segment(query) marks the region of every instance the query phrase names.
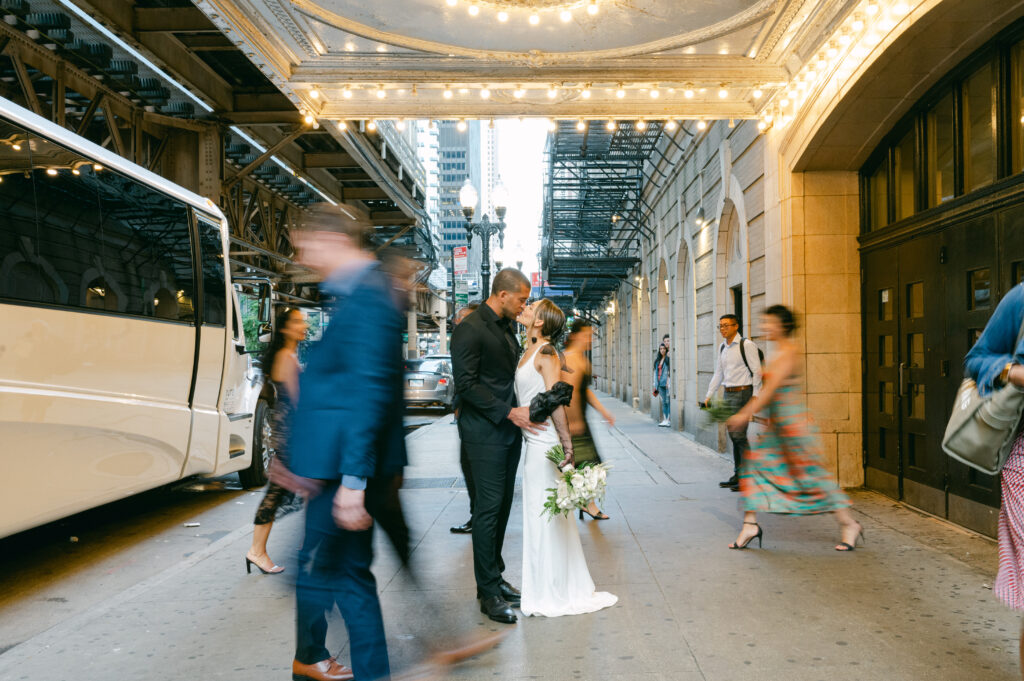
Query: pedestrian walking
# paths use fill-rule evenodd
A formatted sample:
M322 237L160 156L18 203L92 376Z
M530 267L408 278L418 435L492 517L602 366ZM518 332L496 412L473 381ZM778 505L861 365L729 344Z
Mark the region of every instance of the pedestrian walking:
M465 523L450 528L450 533L463 534L470 534L472 529L474 506L475 487L467 449L460 437L460 464L469 499L470 517ZM453 326L458 326L467 316L478 308L479 303L470 303L456 311L453 321ZM455 394L453 407L455 421L457 426L460 408L459 393Z
M739 335L739 320L735 314L726 314L721 316L718 328L724 340L718 347L715 372L710 383L704 405L708 406L719 387L723 387L726 406L736 412L760 392L762 380L761 354L755 343ZM734 473L728 480L719 483L720 487L739 491L739 472L744 453L749 449L749 442L747 438L748 422L727 430L733 445Z
M297 352L299 343L305 338L308 325L302 311L296 308L285 308L278 313L275 322L274 333L264 357L263 366L264 375L269 378L272 393L270 441L263 445L271 448L273 458L278 466L288 466L288 431L293 408L297 399L300 369ZM276 565L267 552L267 542L278 509L294 499L293 493L271 481L255 514L252 544L246 555L246 569L249 574L254 564L263 574L276 574L284 571L284 567Z
M802 358L798 347L791 337L797 325L793 314L786 306L776 305L765 310L762 320L763 337L776 344L776 354L767 370L763 389L726 422L731 429L745 427L756 412L764 408L768 409L768 427L753 449L748 450L741 465L739 483L744 513L743 524L739 536L728 548L745 549L755 537L761 546L764 534L757 521L758 511L800 515L834 513L840 526L840 542L834 547L838 551L853 551L864 529L851 515L849 498L840 489L834 477L822 464L820 437L812 423L800 391Z
M590 388L592 381L592 365L586 353L591 349L593 336L593 325L583 317L578 317L571 324L567 343L564 353L565 366L560 379L573 387L572 399L566 410L576 466L586 463L601 463L601 459L592 436L586 416L587 405L597 410L609 425L614 426L615 420L613 415L603 406ZM598 508L596 501L592 500L587 509L580 509L579 516L581 521L585 512L594 520L604 520L610 518Z
M306 372L302 375L291 435L291 464L295 475L321 482L321 491L308 502L297 586L297 639L292 671L296 681L337 681L355 676L360 681L378 681L391 677L381 608L372 571L374 517L387 530L403 559L404 525L395 489L406 461L403 423L402 318L396 306L392 282L366 247L372 226L365 214L353 206L321 204L309 207L293 235L301 263L325 277L320 289L333 296L331 323L309 356ZM348 631L352 672L341 666L326 648L327 614L337 604Z
M658 425L663 428L671 426L670 417L671 413L669 384L670 378L669 347L662 343L659 347L653 370L653 396L660 397L662 418Z
M980 337L968 353L965 362L966 373L975 381L980 395L985 396L1006 385L1013 385L1024 391L1024 342L1017 346L1017 337L1024 321L1024 285L1019 284L1009 291L1000 302ZM1024 611L1024 431L1019 431L1002 469L1001 482L1002 495L998 523L999 566L993 589L997 598L1014 610ZM1024 674L1024 631L1022 629L1019 652L1023 678Z

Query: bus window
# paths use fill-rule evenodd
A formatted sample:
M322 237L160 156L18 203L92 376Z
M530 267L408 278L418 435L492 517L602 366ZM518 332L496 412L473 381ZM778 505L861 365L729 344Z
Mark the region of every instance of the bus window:
M226 294L224 262L220 226L200 217L197 220L199 236L203 284L203 325L225 326L226 321Z
M48 246L43 248L47 235L37 220L35 195L31 159L32 145L29 134L20 127L0 120L0 224L4 225L0 232L0 297L29 303L65 304L68 297L68 284L56 269L47 252L53 250Z
M130 178L106 169L96 169L87 176L96 188L101 219L100 237L105 246L104 260L108 274L118 281L127 298L126 312L172 321L191 322L195 321L193 274L188 210L185 205Z

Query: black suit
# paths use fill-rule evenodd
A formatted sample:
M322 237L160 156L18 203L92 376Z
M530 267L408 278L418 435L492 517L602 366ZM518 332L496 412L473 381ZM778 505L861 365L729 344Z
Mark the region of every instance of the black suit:
M521 452L521 430L507 418L510 410L516 406L514 377L520 349L510 322L502 319L485 303L463 320L453 331L451 348L456 391L460 406L458 425L461 439L469 458L475 485L473 520L474 569L479 595L484 598L499 596L504 565L501 554L505 532L511 509L516 472Z

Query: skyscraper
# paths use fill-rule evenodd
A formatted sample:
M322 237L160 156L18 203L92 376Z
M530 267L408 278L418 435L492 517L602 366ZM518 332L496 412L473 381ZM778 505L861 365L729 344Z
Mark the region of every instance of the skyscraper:
M438 122L438 135L439 211L438 220L442 251L446 263L450 262L451 251L456 247L469 245L467 237L466 224L461 208L459 192L467 178L479 192L483 194L481 159L481 125L479 121L468 121L466 132L459 132L456 121L444 120ZM470 251L469 263L470 279L478 281L481 258L480 240L474 236L474 243ZM478 217L483 207L479 205L476 208Z

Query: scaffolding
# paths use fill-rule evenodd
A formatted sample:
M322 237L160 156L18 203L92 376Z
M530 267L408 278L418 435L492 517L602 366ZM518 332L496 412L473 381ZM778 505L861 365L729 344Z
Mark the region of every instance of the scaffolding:
M547 282L554 291L571 291L572 306L581 310L595 310L614 292L641 260L641 236L651 236L642 218L647 212L642 197L643 188L648 179L644 172L645 163L656 150L662 131L661 122L651 122L640 126L632 122L619 122L612 131L603 123L592 122L581 125L572 121L561 121L548 138L546 147L545 196L542 239L542 268Z

